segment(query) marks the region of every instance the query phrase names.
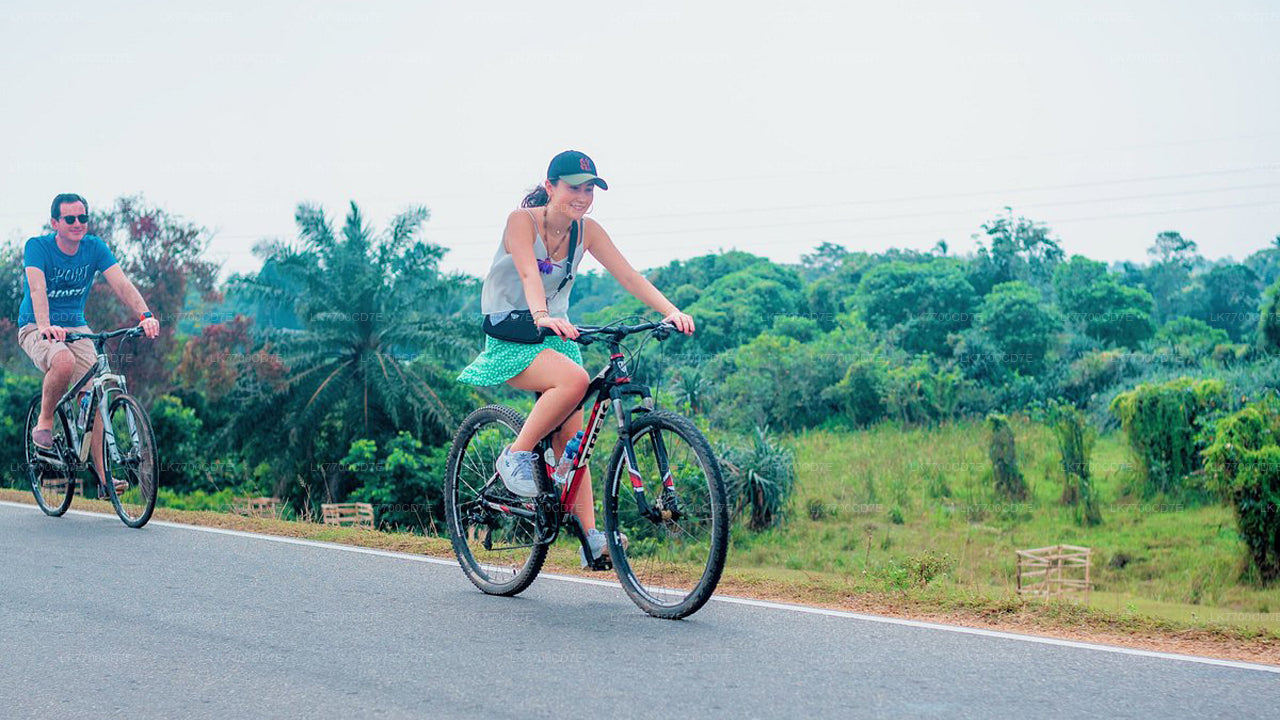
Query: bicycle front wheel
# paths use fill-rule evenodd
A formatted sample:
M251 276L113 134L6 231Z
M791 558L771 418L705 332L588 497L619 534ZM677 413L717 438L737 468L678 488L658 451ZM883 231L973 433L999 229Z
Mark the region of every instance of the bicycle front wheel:
M485 593L508 596L520 593L530 585L540 570L548 552L547 545L538 542L542 528L536 520L536 505L532 499L514 496L507 491L495 469L495 462L503 449L516 439L525 419L517 412L504 406L490 405L474 411L461 424L449 452L446 469L445 504L452 545L463 570L472 583ZM551 484L540 458L535 464L534 476L540 490L547 491Z
M158 485L158 466L156 445L148 416L139 403L131 396L119 394L110 401L108 412L108 437L104 437L104 475L111 500L120 519L130 528L140 528L148 522L154 510Z
M632 423L630 437L635 456L634 466L627 457L627 439L619 439L607 469L604 505L607 539L615 570L627 595L649 615L670 619L684 618L701 608L713 593L724 567L729 536L728 513L720 468L705 437L688 419L668 412L651 410ZM646 507L639 503L643 495Z
M42 396L37 394L30 405L25 424L24 439L26 468L29 482L38 505L45 514L55 517L63 516L70 507L74 494L77 475L75 465L65 464L70 457L68 435L69 423L62 409L56 407L52 431L54 452L65 460L62 468L54 467L38 456L31 434L36 426L42 406Z

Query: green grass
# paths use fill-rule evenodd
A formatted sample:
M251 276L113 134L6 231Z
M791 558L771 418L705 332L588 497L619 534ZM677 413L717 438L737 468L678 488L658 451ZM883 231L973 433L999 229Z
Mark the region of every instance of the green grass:
M1063 488L1056 443L1046 427L1014 417L1020 468L1032 492L1026 501L1011 503L994 498L987 452L988 432L981 421L963 421L932 428L901 428L886 423L861 432L812 431L782 439L796 451L798 483L785 524L757 535L736 527L730 565L740 568L782 568L844 575L870 590L892 580L893 568L930 553L948 558L951 569L932 583L931 593L1002 596L1014 593L1015 550L1065 543L1094 549L1092 607L1115 612L1141 612L1180 621L1213 622L1280 628L1280 588L1262 588L1242 580L1244 551L1230 509L1219 505L1196 507L1158 499L1145 501L1124 493L1135 481L1135 470L1120 433L1099 437L1091 461L1103 517L1103 524L1088 529L1075 524L1071 510L1057 502Z

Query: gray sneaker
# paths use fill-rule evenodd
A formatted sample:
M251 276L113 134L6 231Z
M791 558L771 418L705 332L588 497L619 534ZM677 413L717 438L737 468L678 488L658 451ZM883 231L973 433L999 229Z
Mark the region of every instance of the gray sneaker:
M586 533L588 544L592 551L593 559L597 559L607 552L607 539L603 532L596 528L594 528ZM627 537L624 533L619 533L621 544L624 550L629 547L629 541ZM581 567L587 567L588 561L584 553L580 550Z
M525 497L535 497L539 494L535 480L533 476L536 453L529 451L511 451L509 446L504 449L495 463L495 468L507 490L518 496Z

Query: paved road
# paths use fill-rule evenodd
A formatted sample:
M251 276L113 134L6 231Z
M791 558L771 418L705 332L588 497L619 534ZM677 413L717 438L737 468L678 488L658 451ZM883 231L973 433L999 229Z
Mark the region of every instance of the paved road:
M76 515L51 520L32 507L0 506L0 717L153 717L620 718L685 717L996 717L1025 716L1253 718L1278 716L1280 676L1275 673L716 602L685 622L653 620L634 607L619 589L542 578L518 599L490 598L473 589L456 567L153 524L137 532L109 517Z

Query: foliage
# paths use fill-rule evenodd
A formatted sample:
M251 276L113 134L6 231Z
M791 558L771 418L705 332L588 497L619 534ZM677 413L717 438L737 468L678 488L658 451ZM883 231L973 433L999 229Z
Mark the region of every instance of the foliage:
M957 262L949 259L941 259L926 263L909 264L898 260L874 267L863 276L858 289L859 301L867 324L874 329L887 332L894 343L910 353L928 353L940 356L949 356L948 335L962 330L971 324L976 295Z
M1257 343L1260 350L1266 353L1280 353L1280 279L1265 291L1256 333Z
M1070 322L1084 334L1109 346L1136 348L1142 342L1151 336L1154 329L1151 320L1154 299L1145 290L1123 286L1118 279L1107 272L1105 264L1076 255L1055 269L1054 285L1060 307Z
M25 424L29 407L34 395L40 391L41 385L39 378L0 372L0 459L6 484L24 489L28 487L25 466Z
M1028 490L1022 474L1018 467L1018 460L1014 434L1006 416L994 413L987 416L987 423L991 433L988 455L992 465L995 490L1000 497L1012 500L1022 500L1028 496Z
M710 386L711 416L719 425L747 430L754 425L766 425L791 430L817 425L841 409L842 399L827 390L839 382L849 364L859 357L860 340L865 339L863 331L853 328L835 330L810 343L803 343L789 337L767 334L760 335L747 344L718 356L711 361L706 372L709 377L721 379Z
M173 388L173 356L178 350L177 329L184 314L185 302L190 290L213 298L218 295L213 287L219 266L203 256L214 235L210 230L146 203L141 196L119 198L106 212L93 215L91 231L101 236L112 249L125 275L133 282L151 310L160 321L160 335L153 340L142 340L128 346L113 362L113 369L125 372L130 380L130 390L146 403ZM86 306L86 318L94 329L105 330L138 324L134 310L123 305L103 286L97 291L91 293Z
M301 483L319 467L324 499L341 500L345 490L343 477L331 471L333 449L348 447L356 437L378 438L402 430L443 443L452 429L456 413L435 389L448 382L438 368L459 363L472 346L462 339L476 335L475 325L462 315L456 292L456 278L441 273L438 266L445 249L424 242L417 236L428 214L425 208L413 208L395 217L385 233L375 234L354 202L339 234L319 207L300 204L296 216L300 237L299 243L271 242L258 250L272 265L272 274L237 278L234 285L244 298L289 309L303 329L259 328L259 339L270 346L287 370L280 384L248 388L232 397L246 406L229 432L255 458L271 458L284 453L292 475ZM281 420L265 428L257 421L264 416Z
M1252 337L1260 296L1259 278L1253 270L1242 264L1222 264L1212 268L1199 279L1205 290L1207 321L1211 326L1225 331L1234 342L1242 342Z
M1172 319L1159 329L1149 346L1153 351L1169 353L1176 357L1197 360L1210 357L1218 346L1228 343L1230 339L1226 331L1213 327L1201 320L1185 317Z
M443 483L448 448L441 446L425 448L421 442L405 432L400 432L388 442L384 453L379 453L376 441L368 439L356 439L341 462L341 469L356 477L355 487L348 500L373 504L379 527L410 528L435 535L445 534Z
M1097 495L1094 489L1090 464L1090 459L1097 435L1089 425L1084 415L1076 408L1059 403L1053 403L1048 407L1047 422L1057 440L1064 484L1061 500L1063 504L1074 507L1077 524L1088 526L1100 524L1102 520Z
M789 449L773 442L767 428L756 426L752 446L745 448L720 444L717 448L717 456L724 471L730 505L734 510L735 517L744 517L749 512L748 528L758 532L773 526L781 520L796 483L794 453Z
M1004 362L1012 364L1016 372L1035 376L1043 371L1047 353L1053 344L1055 335L1061 328L1061 320L1057 312L1042 305L1040 292L1027 283L1015 281L995 286L983 300L978 310L975 330L990 337L1002 355Z
M969 268L969 278L973 287L979 294L985 295L998 284L1016 281L1028 282L1038 288L1047 287L1053 275L1056 265L1062 261L1064 254L1057 240L1051 237L1049 229L1044 225L1021 216L1015 217L1010 208L1006 208L1006 214L986 223L982 227L986 240L979 240L979 248Z
M1216 380L1195 380L1183 377L1163 384L1142 384L1130 391L1117 395L1110 405L1110 410L1119 420L1142 470L1144 495L1149 497L1157 493L1173 494L1185 489L1184 482L1189 475L1200 468L1204 442L1200 433L1201 425L1215 409L1222 407L1225 400L1223 382Z
M1235 515L1238 530L1246 545L1251 563L1264 584L1280 579L1280 412L1274 402L1265 401L1249 405L1236 413L1217 421L1214 441L1204 452L1211 488L1221 493L1230 503Z

